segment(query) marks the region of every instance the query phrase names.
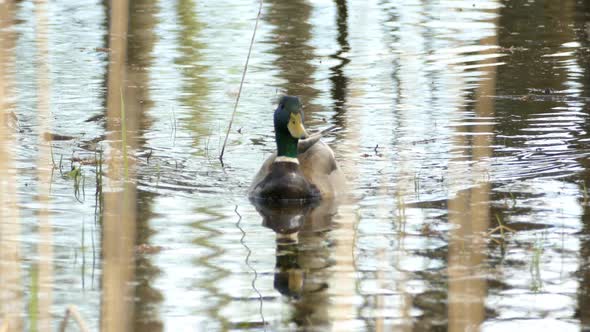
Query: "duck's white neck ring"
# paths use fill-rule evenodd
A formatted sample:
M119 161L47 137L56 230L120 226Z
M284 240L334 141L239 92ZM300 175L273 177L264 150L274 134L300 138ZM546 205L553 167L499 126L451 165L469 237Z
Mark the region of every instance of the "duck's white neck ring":
M290 157L284 156L277 156L274 161L275 162L288 162L292 163L299 164L299 162L297 158Z

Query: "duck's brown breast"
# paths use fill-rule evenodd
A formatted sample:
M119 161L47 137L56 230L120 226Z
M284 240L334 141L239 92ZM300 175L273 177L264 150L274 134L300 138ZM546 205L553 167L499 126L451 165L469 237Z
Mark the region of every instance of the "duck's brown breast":
M308 200L319 199L320 193L316 186L306 180L297 163L289 162L274 162L270 167L269 173L266 176L254 189L252 194L253 198L273 201L288 200Z

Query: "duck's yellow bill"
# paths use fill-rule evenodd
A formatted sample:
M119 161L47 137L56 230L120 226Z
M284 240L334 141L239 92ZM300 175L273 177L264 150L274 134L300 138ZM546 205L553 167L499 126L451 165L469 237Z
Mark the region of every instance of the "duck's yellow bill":
M295 114L291 113L290 116L289 124L288 125L288 129L291 135L295 138L302 138L307 136L307 133L303 125L301 117L301 114Z

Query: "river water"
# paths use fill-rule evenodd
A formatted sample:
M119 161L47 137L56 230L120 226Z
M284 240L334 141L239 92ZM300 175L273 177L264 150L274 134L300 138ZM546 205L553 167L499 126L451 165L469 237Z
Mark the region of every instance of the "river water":
M590 161L590 6L587 1L509 0L503 1L265 0L241 96L222 162L218 159L233 110L258 11L258 1L130 1L129 6L112 5L107 1L0 1L0 153L0 322L13 330L57 330L70 307L91 330L182 331L539 331L577 331L590 329ZM334 202L328 201L310 209L270 210L253 206L246 197L248 185L265 158L275 150L272 113L281 94L299 95L305 106L305 124L311 131L337 126L326 138L348 180L349 193ZM114 160L127 154L123 186ZM71 318L67 330L77 331Z

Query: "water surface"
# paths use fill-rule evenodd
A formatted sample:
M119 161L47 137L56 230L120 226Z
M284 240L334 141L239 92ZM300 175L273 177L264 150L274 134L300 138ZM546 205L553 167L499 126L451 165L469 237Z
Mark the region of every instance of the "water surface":
M0 2L0 89L1 131L0 320L15 330L57 330L67 308L74 305L92 330L183 331L247 331L524 330L578 331L590 328L590 233L588 213L589 128L590 6L583 1L341 1L268 0L264 3L241 97L221 165L218 158L236 97L258 9L258 1L130 1L128 9L98 1ZM350 192L339 202L325 202L313 208L272 211L250 204L245 191L264 159L275 150L271 114L281 94L299 95L305 104L306 126L313 130L337 126L327 138L349 182ZM124 179L122 140L129 148L127 184ZM126 135L121 135L121 112L125 117Z

